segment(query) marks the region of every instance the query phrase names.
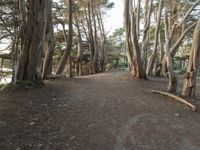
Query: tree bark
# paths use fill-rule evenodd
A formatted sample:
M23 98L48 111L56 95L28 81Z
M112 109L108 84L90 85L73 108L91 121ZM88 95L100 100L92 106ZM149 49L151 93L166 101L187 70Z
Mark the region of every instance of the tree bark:
M170 52L170 45L169 36L168 29L168 25L167 18L168 20L166 9L165 12L164 22L165 28L165 51L167 63L168 75L169 76L168 89L167 87L168 92L176 92L177 88L177 80L173 70L172 60Z
M198 20L196 27L194 32L192 45L190 53L189 64L188 63L187 73L185 75L184 83L183 88L182 95L191 97L194 96L195 96L196 86L196 81L198 69L198 67L200 59L200 20Z
M102 19L103 19L101 14L100 7L100 1L98 1L98 6L97 10L98 9L97 13L98 23L100 31L101 40L99 54L100 64L100 68L99 68L101 72L105 71L107 59L106 56L107 56L107 52L105 46L106 37L105 32L103 21Z
M45 52L45 56L43 66L42 74L42 78L45 79L47 78L47 76L52 74L53 62L53 57L55 45L54 33L53 28L52 14L51 9L51 1L49 1L51 0L47 1L46 16L46 34L44 48Z
M22 41L22 45L19 58L19 64L17 74L17 80L28 80L34 82L35 84L42 85L43 83L40 70L41 55L43 48L45 36L45 21L44 23L45 15L45 11L44 13L45 8L46 0L40 1L42 0L29 0L28 2L29 6L28 15L28 19L26 25L26 29L22 36L21 41Z
M94 49L95 47L94 52L94 54L92 64L93 65L92 70L92 74L98 73L99 72L98 65L98 53L97 38L97 25L96 21L95 8L95 2L93 1L91 1L92 5L91 4L92 16L93 23L94 33Z
M163 2L163 0L160 0L159 6L157 14L157 23L155 32L154 41L155 42L154 45L152 54L149 59L147 66L146 73L148 75L152 75L152 72L156 57L157 53L158 38L159 34L160 23L162 10Z
M148 40L148 32L150 27L151 17L152 10L153 4L153 0L147 0L145 3L146 6L145 7L144 25L143 37L141 47L142 48L141 51L142 52L141 55L143 63L144 69L146 69L147 63L147 48L148 44L147 46Z
M72 13L73 15L73 10L72 6L73 8L72 4L73 2L72 0L68 0L69 6L69 19L68 17L69 24L69 34L68 39L67 46L61 59L58 65L56 72L56 74L60 74L62 73L64 69L66 64L69 57L70 52L72 47L73 35L73 17Z
M89 37L90 52L90 74L94 73L92 72L93 68L93 59L95 51L94 37L93 34L92 22L91 17L91 8L90 4L91 6L90 2L87 7L87 12L85 8L86 15L86 18L88 27Z
M81 76L82 74L82 62L83 48L83 44L81 34L80 28L77 17L76 19L76 25L78 33L78 46L77 59L77 63L78 75Z
M127 55L129 67L130 75L135 78L146 78L146 76L142 63L141 55L139 47L138 38L137 40L136 24L135 20L136 20L134 11L130 11L130 6L132 6L132 1L128 0L125 0L124 18L125 23L126 37Z

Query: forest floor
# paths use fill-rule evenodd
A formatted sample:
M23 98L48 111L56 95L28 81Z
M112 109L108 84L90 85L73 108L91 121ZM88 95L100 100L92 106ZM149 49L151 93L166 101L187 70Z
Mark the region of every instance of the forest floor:
M127 73L122 71L111 72L77 78L52 80L46 81L46 86L39 88L34 88L30 87L9 92L0 92L0 149L3 150L135 150L200 150L200 109L196 112L192 112L190 108L178 102L167 97L147 92L147 90L165 90L167 79L159 78L152 78L146 81L129 79ZM198 98L200 98L200 87L198 87ZM194 103L199 106L200 101L198 100ZM179 90L182 88L179 85Z

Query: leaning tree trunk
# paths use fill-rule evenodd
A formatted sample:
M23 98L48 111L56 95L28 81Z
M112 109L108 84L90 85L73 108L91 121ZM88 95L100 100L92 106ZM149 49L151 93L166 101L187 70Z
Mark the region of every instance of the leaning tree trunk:
M146 70L146 74L148 75L152 75L152 72L154 64L156 59L157 51L158 40L159 32L160 24L162 9L163 4L163 0L160 0L159 7L157 14L157 23L155 32L154 41L155 42L154 45L152 54L149 59L148 62Z
M46 18L46 34L44 47L45 53L44 64L43 62L42 78L45 79L48 75L52 74L53 62L53 57L55 45L54 35L53 26L52 16L51 9L51 1L47 1Z
M72 46L73 34L73 14L72 16L73 12L73 8L72 8L73 6L72 5L73 1L72 0L68 0L69 4L69 20L68 18L69 22L69 30L68 41L67 46L61 59L58 65L56 72L56 74L61 74L63 71L67 62Z
M168 74L169 78L168 86L167 90L170 92L176 92L177 88L177 80L173 70L173 66L172 61L170 50L170 43L168 30L167 13L165 9L165 16L164 20L165 30L165 51L167 63Z
M28 15L28 19L26 25L26 29L22 36L21 41L22 41L22 45L19 58L19 65L17 75L17 80L28 80L33 82L39 85L43 84L40 71L41 53L42 53L45 36L45 10L46 0L40 1L42 0L29 0L28 2L29 6Z
M196 84L196 80L198 69L199 62L200 58L200 20L199 20L196 26L193 37L192 48L191 47L189 62L186 75L185 76L183 88L182 95L187 96L195 96Z

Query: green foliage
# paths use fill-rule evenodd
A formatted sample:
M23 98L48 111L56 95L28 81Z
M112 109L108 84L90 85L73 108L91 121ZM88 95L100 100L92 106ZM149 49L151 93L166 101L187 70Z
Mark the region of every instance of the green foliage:
M125 46L124 29L122 28L118 28L120 29L116 29L114 33L110 36L107 39L106 44L106 48L108 52L108 62L107 67L110 69L122 68L126 68L127 66L126 55L125 50Z

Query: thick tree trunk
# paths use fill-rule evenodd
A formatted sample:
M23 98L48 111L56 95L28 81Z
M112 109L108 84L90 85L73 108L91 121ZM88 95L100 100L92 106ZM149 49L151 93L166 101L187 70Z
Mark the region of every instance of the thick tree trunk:
M142 63L141 54L140 52L139 45L137 37L135 17L134 11L130 12L130 6L132 6L131 1L129 0L125 0L124 18L125 22L126 37L127 55L129 67L129 70L132 77L139 78L146 78L145 72Z
M52 74L53 62L53 57L55 45L54 35L53 26L52 18L51 7L51 1L47 1L46 18L46 35L44 47L45 52L45 56L43 66L42 74L42 78L45 79L47 76Z
M199 20L196 26L193 37L192 48L191 47L189 62L186 75L185 76L183 88L182 95L187 96L195 96L196 84L196 80L198 69L199 62L200 58L200 20Z
M153 49L152 54L149 59L147 65L146 74L148 75L152 75L152 72L156 57L157 53L158 38L159 34L160 23L162 10L163 2L163 0L160 0L159 7L157 14L157 23L155 32L154 41L155 42L154 45Z
M42 53L45 36L45 11L44 13L45 9L46 0L40 1L42 0L29 0L28 2L29 6L28 15L28 19L26 25L26 29L22 36L21 41L22 41L22 45L19 58L19 65L17 75L17 80L28 80L33 82L39 85L43 84L40 71L41 53Z
M73 20L72 22L73 14L72 16L73 12L73 8L72 8L73 6L72 5L73 1L72 0L68 0L69 6L69 20L68 18L69 22L69 33L67 46L61 59L61 60L58 65L56 72L56 74L61 74L63 72L66 65L67 61L69 57L72 46L73 36Z
M170 50L170 46L169 35L168 31L167 12L165 12L164 24L165 26L165 51L167 63L168 74L169 78L168 86L167 90L170 92L176 92L177 88L177 80L173 70L172 60Z

